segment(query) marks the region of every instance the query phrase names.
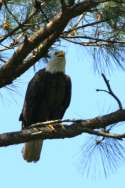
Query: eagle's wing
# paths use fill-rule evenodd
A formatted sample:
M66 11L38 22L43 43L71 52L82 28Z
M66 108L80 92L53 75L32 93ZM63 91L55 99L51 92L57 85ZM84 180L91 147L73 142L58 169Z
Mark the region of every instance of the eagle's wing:
M41 103L44 99L45 95L44 90L45 92L45 83L43 79L40 80L41 77L44 77L41 75L45 73L45 70L43 69L41 70L35 74L35 75L31 80L28 85L26 93L23 107L22 112L20 115L19 120L22 121L23 127L24 128L31 125L32 124L36 122L38 122L37 111L39 110L38 107L40 105L39 102ZM45 121L44 118L43 121Z
M44 70L45 69L41 70L37 73L36 74L29 83L27 89L24 102L22 113L20 115L19 120L22 121L22 127L24 128L31 125L32 124L36 122L38 122L37 119L37 112L40 98L44 97L44 81L39 81L39 74L44 74ZM39 160L42 147L43 141L41 140L35 140L37 141L32 141L25 143L25 144L22 151L23 155L23 157L27 162L31 162L34 161L34 162ZM43 91L42 95L39 95L39 83L41 88L42 87L43 87Z
M65 83L65 97L64 101L63 114L64 114L66 109L67 109L70 103L71 99L72 86L70 77L67 75L66 74Z

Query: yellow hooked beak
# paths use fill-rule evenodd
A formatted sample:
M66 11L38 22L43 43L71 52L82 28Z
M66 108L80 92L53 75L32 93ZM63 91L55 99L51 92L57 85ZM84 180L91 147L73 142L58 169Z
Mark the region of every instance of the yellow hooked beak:
M56 56L60 58L65 56L65 55L64 51L59 51L55 53Z

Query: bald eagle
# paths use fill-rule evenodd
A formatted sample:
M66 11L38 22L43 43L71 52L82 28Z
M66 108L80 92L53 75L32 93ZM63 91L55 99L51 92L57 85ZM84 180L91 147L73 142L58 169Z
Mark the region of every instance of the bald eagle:
M19 118L20 121L22 121L22 128L26 128L30 126L30 125L38 122L42 122L51 120L62 119L65 112L70 103L71 95L71 80L69 76L65 74L65 63L66 65L65 55L63 51L57 51L59 52L55 52L52 58L48 63L46 68L39 70L31 80L28 85L25 97L23 108ZM39 160L43 142L43 140L38 140L26 142L24 146L22 151L24 160L28 162L35 162Z

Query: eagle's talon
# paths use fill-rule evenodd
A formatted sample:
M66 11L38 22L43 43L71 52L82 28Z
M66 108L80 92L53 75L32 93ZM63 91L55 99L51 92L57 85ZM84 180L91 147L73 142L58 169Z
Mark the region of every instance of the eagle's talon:
M50 124L48 126L51 130L55 130L54 126Z

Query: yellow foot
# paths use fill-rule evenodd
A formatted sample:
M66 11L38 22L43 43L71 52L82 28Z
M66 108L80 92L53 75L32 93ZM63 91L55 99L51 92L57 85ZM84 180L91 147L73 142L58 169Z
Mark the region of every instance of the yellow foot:
M50 124L49 123L48 127L53 130L55 130L54 126Z

